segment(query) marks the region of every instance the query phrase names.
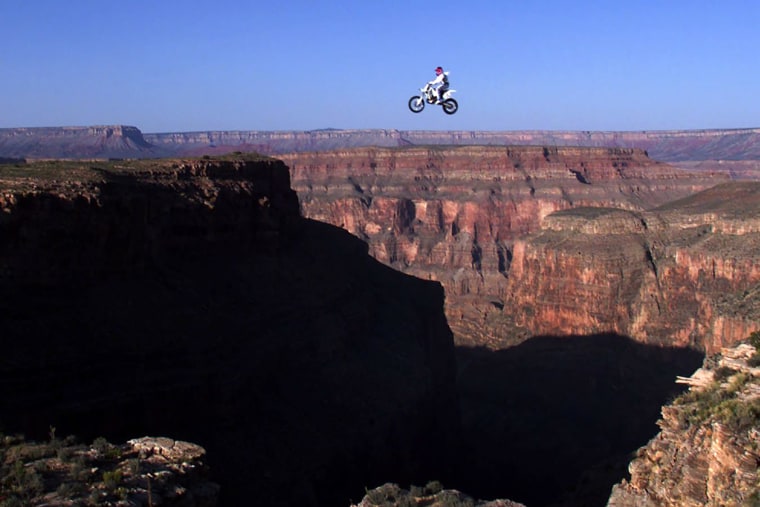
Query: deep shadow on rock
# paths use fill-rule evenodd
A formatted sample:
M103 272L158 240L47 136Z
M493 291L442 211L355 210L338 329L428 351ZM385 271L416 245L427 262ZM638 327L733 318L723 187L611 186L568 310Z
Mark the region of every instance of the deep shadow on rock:
M688 375L699 367L704 356L696 351L645 346L618 335L594 335L590 336L535 337L511 349L497 351L459 348L457 354L460 363L458 381L466 446L455 482L448 484L479 498L509 498L532 507L556 505L571 506L605 506L612 486L627 474L627 466L634 452L656 434L660 408L683 389L675 383L676 375Z
M382 483L391 475L410 482L429 471L437 473L453 465L458 423L453 339L443 314L442 286L398 273L367 256L367 245L339 228L299 218L295 196L287 184L259 195L256 185L230 167L226 177L176 178L171 175L109 176L94 201L56 193L26 194L0 223L1 244L0 309L3 349L0 364L0 430L11 433L21 432L33 439L45 439L52 424L60 435L73 434L88 442L99 436L115 441L156 434L193 442L206 447L213 480L221 485L222 505L346 505L364 495L364 487ZM287 167L278 168L287 180Z

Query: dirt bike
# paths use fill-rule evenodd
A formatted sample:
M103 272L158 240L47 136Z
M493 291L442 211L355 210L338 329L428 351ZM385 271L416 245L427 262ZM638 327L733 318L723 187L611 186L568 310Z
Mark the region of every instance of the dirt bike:
M436 90L428 83L421 89L422 95L415 95L410 98L408 104L410 110L415 113L421 112L424 108L426 102L430 104L435 104L438 98ZM458 104L456 100L451 97L451 94L457 90L450 89L443 93L441 105L444 113L451 115L457 112L458 108Z

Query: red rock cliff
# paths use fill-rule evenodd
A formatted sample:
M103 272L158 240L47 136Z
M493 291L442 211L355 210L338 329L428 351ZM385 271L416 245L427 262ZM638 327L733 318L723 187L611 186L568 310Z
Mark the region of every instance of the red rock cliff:
M516 147L437 147L373 148L281 155L288 167L305 216L340 226L368 242L372 255L387 264L418 277L440 281L446 287L448 320L459 342L504 346L532 334L619 332L643 342L690 344L710 348L744 335L751 323L716 312L718 288L725 280L717 269L715 283L698 280L701 271L689 256L704 248L710 252L708 263L730 263L732 252L705 241L741 243L755 236L736 237L736 231L743 230L746 215L733 220L726 216L707 215L689 228L683 223L691 213L647 211L726 181L726 176L683 171L649 159L643 151L633 149ZM756 282L751 268L746 276L727 285L739 292ZM708 290L712 295L689 292L682 283L690 276L694 279L686 287ZM675 307L682 316L674 320L667 316ZM708 236L696 225L709 226ZM735 271L745 272L744 264Z
M743 344L734 347L722 349L720 354L707 358L703 366L690 377L680 378L682 382L690 385L690 391L662 408L662 417L659 422L660 432L645 446L639 449L629 467L631 477L614 486L607 507L680 507L750 505L755 504L760 496L758 465L760 454L758 450L758 415L760 411L757 378L757 351L752 345Z
M760 228L756 218L760 203L756 184L736 184L718 185L692 198L646 212L581 208L559 212L548 217L541 232L515 241L506 298L515 322L539 334L556 334L590 332L616 332L646 343L695 347L714 352L745 337L758 327L758 301L757 286L760 279L760 258L757 253ZM745 207L738 217L723 209L701 214L690 211L689 203L701 199L704 209L715 203L732 203ZM747 186L756 187L747 194Z

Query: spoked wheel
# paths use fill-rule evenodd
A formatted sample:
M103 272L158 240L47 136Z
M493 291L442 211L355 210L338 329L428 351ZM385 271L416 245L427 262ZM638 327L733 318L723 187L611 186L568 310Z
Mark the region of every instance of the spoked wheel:
M425 102L421 96L414 96L409 99L408 106L411 111L415 113L419 113L423 110L425 106Z
M450 98L443 101L442 108L445 113L451 115L457 112L458 108L458 104L456 100L452 98Z

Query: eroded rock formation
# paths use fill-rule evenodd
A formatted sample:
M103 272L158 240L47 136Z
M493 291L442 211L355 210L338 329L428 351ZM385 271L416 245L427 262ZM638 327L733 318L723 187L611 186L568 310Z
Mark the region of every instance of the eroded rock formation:
M446 287L448 320L459 343L500 347L512 345L530 335L615 332L646 343L690 345L711 350L740 338L755 327L751 318L730 311L726 299L732 297L754 305L758 270L756 218L760 200L754 183L720 187L691 202L678 200L727 180L723 175L686 172L652 160L639 150L590 148L492 147L412 147L395 149L375 148L280 155L289 166L304 215L337 225L368 242L371 254L388 265L421 278L438 280ZM717 204L736 203L733 211Z
M754 345L744 344L722 349L720 353L706 359L704 365L691 376L679 380L690 385L690 391L663 408L659 434L638 451L629 468L631 478L615 486L608 503L609 507L678 507L753 505L760 500L758 465L760 461L758 423L760 416L760 401L758 357Z
M559 212L548 217L540 233L515 241L507 293L511 314L516 324L542 334L560 334L564 332L612 331L630 336L645 343L694 347L712 353L743 338L758 328L760 261L757 247L760 243L760 223L757 218L760 207L760 187L755 183L731 183L717 186L688 198L645 212L581 208Z
M103 126L75 127L52 127L0 129L0 156L28 159L59 159L63 158L74 159L105 158L154 158L171 153L147 142L138 127L118 125L105 125Z
M53 424L61 433L120 440L143 434L165 434L204 445L223 505L337 505L358 497L364 484L382 483L392 476L404 481L427 480L427 473L446 474L458 429L453 341L443 313L442 286L398 273L368 256L366 244L336 227L301 218L286 166L277 160L236 158L225 160L172 160L157 162L67 163L53 162L0 168L0 301L3 350L0 366L0 426L38 439Z

